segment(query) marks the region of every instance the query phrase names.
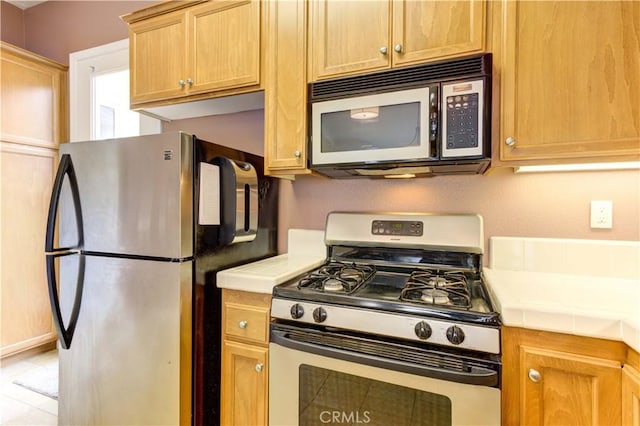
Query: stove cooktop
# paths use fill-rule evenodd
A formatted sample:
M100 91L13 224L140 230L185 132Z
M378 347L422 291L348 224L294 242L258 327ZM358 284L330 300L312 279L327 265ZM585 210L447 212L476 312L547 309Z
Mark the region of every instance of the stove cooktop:
M362 308L424 316L482 324L498 325L500 322L482 281L481 274L468 271L425 268L416 269L399 267L379 266L349 262L328 261L325 265L288 282L274 287L273 296L279 298Z
M482 219L476 215L383 214L332 213L328 216L324 239L328 249L327 262L317 269L274 287L270 315L278 323L325 330L347 330L386 338L401 339L496 354L500 353L500 316L494 307L482 277L482 256L483 250Z

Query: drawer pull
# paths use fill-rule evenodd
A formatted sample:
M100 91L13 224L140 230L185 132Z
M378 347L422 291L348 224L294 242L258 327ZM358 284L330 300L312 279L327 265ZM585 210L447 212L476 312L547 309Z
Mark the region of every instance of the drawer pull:
M248 323L247 321L243 320L239 322L238 325L239 328L244 329L247 327Z
M262 372L263 368L264 367L262 363L259 363L255 365L255 371L259 373Z
M534 369L530 369L528 373L528 376L531 381L535 383L538 383L541 379L541 373Z

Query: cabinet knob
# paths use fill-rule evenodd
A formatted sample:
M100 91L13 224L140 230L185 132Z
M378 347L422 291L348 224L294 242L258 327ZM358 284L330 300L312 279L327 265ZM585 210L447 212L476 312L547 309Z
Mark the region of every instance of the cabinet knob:
M180 79L178 82L178 84L181 86L179 87L184 87L186 83L185 82L184 80Z
M535 383L538 383L541 379L541 373L534 369L529 369L528 376L531 381Z
M247 321L243 320L239 322L238 325L239 328L244 329L247 327L248 323Z
M379 52L384 55L386 55L388 51L387 47L386 46L382 46L381 48L380 46Z
M297 149L294 153L294 155L296 158L300 158L301 156L301 152L298 150Z
M400 44L396 44L394 47L394 51L398 53L401 53L402 51L402 45Z
M515 145L515 139L512 137L507 137L505 141L505 144L510 147L516 146Z
M259 363L255 365L255 371L259 373L263 371L264 365L261 363Z
M193 81L191 78L188 78L186 82L189 86L192 86L194 82Z

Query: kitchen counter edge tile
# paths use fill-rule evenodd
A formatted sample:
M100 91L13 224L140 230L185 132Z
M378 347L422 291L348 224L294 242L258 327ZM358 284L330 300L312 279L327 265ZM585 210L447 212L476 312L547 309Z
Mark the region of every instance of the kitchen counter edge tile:
M640 280L627 278L615 278L554 273L505 270L484 268L483 273L490 292L498 310L501 314L503 325L539 330L622 341L635 350L640 352Z

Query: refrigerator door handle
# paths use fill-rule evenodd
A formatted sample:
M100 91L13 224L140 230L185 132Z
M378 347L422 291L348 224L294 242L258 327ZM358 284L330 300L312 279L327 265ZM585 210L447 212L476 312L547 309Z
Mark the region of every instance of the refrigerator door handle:
M77 252L67 252L65 253L52 254L46 256L46 269L49 295L55 326L57 331L60 344L63 349L70 349L80 311L84 283L85 261L85 256ZM78 273L75 293L69 321L66 328L62 314L56 279L56 274L55 259L62 256L79 255L79 260Z
M45 252L52 253L70 250L74 248L81 249L83 246L84 240L82 214L77 180L73 163L69 154L63 154L61 158L58 170L54 181L48 213L45 241ZM73 202L78 240L76 247L54 247L55 231L55 226L58 208L59 203L65 176L68 176Z

